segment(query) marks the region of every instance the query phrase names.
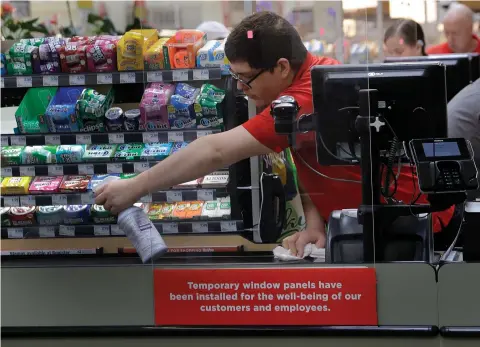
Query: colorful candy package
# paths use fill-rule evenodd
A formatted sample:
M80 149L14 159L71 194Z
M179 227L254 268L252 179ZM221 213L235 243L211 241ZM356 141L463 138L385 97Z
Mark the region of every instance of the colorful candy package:
M196 120L197 124L197 128L212 128L223 129L224 124L223 119L223 105L222 103L225 97L225 91L210 84L204 84L201 88L199 96L197 98L197 102L201 107L201 112L196 113L197 117Z
M84 44L80 44L80 42L70 42L64 46L60 46L58 49L58 53L59 53L62 72L67 73L83 73L87 71L87 67L86 50L87 46Z
M140 103L140 130L148 130L169 129L169 123L167 105L170 100L170 98L174 91L175 87L170 84L156 83L152 83L146 89Z
M117 61L117 48L115 43L108 41L102 41L98 40L93 44L87 46L86 51L88 71L93 72L105 72L116 71Z
M15 43L10 48L6 54L7 70L9 75L29 75L33 73L33 68L32 64L33 56L37 54L38 56L38 47L21 43Z
M34 54L32 64L33 62L33 66L34 72L40 74L57 73L61 73L60 58L58 53L58 49L65 43L62 39L46 39L45 41L38 45L38 54Z

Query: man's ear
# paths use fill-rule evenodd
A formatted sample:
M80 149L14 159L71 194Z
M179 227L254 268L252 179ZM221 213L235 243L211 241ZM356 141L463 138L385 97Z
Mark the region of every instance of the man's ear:
M288 77L289 74L291 70L291 68L290 64L288 60L284 58L280 58L277 62L277 67L279 67L282 77L284 78Z

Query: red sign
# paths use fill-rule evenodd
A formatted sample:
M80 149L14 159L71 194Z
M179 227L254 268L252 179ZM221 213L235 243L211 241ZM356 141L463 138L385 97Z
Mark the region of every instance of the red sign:
M154 275L155 321L157 325L226 325L230 326L245 325L377 325L376 288L376 279L375 268L321 268L205 269L156 269Z

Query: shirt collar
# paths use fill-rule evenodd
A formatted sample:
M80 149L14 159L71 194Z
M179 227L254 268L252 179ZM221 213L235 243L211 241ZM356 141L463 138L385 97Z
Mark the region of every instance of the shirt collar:
M311 66L314 59L314 56L309 52L307 52L307 55L305 60L298 71L297 72L293 81L293 83L294 83L301 79L304 73L309 70L310 66Z

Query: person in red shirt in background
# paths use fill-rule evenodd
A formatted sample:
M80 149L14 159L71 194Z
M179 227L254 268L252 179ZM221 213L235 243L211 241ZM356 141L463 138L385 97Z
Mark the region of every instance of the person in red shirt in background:
M183 149L135 177L127 180L120 180L103 185L96 193L96 203L116 214L132 205L146 194L171 187L203 176L221 168L250 157L281 151L289 146L287 136L277 135L269 107L272 101L283 95L289 95L295 98L301 108L299 115L313 112L312 92L310 71L313 66L339 64L335 60L324 57L316 57L308 53L297 31L287 20L272 12L259 12L244 19L230 34L225 45L225 53L230 62L232 77L237 80L237 85L262 111L244 124L228 131L199 138ZM321 167L316 160L315 133L298 134L293 154L302 188L307 194L302 195L307 226L305 230L297 233L286 239L285 245L301 257L305 243L314 243L319 247L325 247L325 222L333 210L358 207L361 202L360 167L344 167ZM396 198L408 203L415 198L412 177L404 171L399 178ZM434 216L435 229L440 230L442 224L447 225L451 216L451 211ZM323 176L317 175L312 169L321 172ZM344 181L328 179L324 176L340 179Z
M480 53L480 40L473 32L473 20L474 14L470 8L463 4L451 4L443 20L444 32L448 42L427 48L427 54L441 54L464 53L469 53L471 52Z

